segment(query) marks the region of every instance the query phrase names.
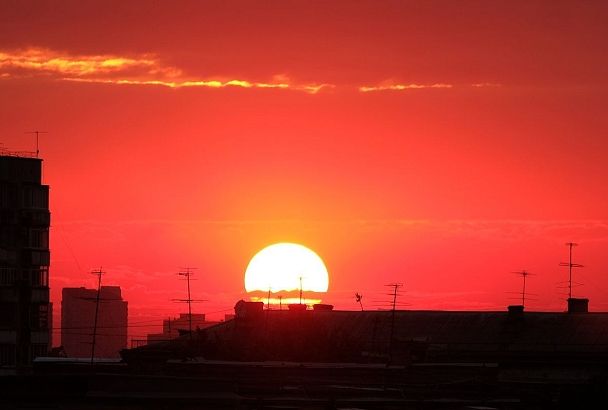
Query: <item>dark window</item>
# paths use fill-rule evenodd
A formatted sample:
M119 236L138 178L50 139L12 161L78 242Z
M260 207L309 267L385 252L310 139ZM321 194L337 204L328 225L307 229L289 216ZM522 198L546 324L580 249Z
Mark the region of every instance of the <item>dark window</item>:
M16 352L14 344L0 344L0 364L7 365L14 365L15 363L15 356Z

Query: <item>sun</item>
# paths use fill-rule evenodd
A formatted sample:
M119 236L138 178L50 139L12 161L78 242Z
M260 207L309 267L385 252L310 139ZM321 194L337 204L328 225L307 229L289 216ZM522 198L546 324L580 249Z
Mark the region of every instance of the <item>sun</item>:
M245 272L245 288L248 293L257 291L277 293L283 291L287 292L301 289L310 292L327 292L329 280L328 272L323 261L315 252L300 244L283 242L270 245L259 251L250 261Z

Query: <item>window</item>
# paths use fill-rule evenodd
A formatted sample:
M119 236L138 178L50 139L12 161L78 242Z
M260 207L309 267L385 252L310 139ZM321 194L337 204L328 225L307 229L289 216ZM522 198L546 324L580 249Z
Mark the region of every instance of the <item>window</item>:
M32 286L43 287L48 287L48 267L41 267L38 269L32 269L30 272L30 282Z
M15 282L17 278L17 269L15 268L11 268L3 267L1 268L0 269L0 286L13 285Z
M49 241L49 234L48 230L44 229L30 229L28 233L29 240L28 241L28 246L33 248L37 248L48 249Z
M15 358L16 352L14 344L0 344L0 365L15 365Z
M30 325L33 330L43 330L48 329L49 321L49 308L48 304L39 304L37 305L32 305L31 312L30 321Z
M37 208L48 209L48 186L25 186L23 189L23 207L28 208Z

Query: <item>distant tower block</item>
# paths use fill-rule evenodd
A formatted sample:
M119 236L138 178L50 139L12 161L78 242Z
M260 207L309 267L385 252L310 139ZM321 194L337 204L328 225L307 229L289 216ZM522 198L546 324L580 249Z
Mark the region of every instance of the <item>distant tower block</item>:
M61 313L61 340L66 352L69 357L84 358L89 358L91 354L93 334L96 336L94 358L119 358L119 351L127 347L127 337L128 303L122 299L121 290L119 286L101 286L99 292L95 289L75 288L63 288L62 292ZM98 312L97 329L94 329L95 314L98 295L100 302Z

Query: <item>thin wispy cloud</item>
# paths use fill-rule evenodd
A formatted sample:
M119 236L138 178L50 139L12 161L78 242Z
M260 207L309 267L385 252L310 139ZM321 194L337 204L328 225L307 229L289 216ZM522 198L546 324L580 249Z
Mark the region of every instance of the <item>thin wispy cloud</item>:
M406 91L432 89L447 89L471 87L473 88L500 87L502 84L485 82L469 84L457 84L443 83L421 84L414 83L404 84L389 82L385 82L377 85L368 85L359 87L358 90L363 93L390 91Z
M440 83L430 84L385 84L373 86L363 86L359 87L359 91L363 92L386 91L403 91L407 90L428 89L447 89L455 87L451 84Z
M314 94L339 87L323 81L308 83L297 82L287 76L279 74L271 76L269 81L259 81L243 78L227 78L213 77L205 78L187 73L180 68L163 62L159 56L149 53L130 55L104 54L76 54L44 48L33 47L25 49L0 50L0 79L26 78L49 78L61 81L126 86L154 86L175 89L198 88L220 89L224 88L249 89L288 90ZM404 92L418 90L435 90L468 87L472 88L501 87L498 83L484 82L462 85L440 82L426 84L420 83L400 83L391 79L374 85L342 85L343 88L354 88L361 93L388 92Z
M143 86L160 86L170 88L228 88L261 89L292 90L315 94L324 89L333 88L333 84L321 83L297 83L282 75L274 75L271 81L266 82L238 79L201 78L185 74L180 68L164 64L156 55L144 54L132 56L106 55L77 55L41 48L29 48L20 50L0 51L0 77L4 78L40 76L64 81L107 84Z

